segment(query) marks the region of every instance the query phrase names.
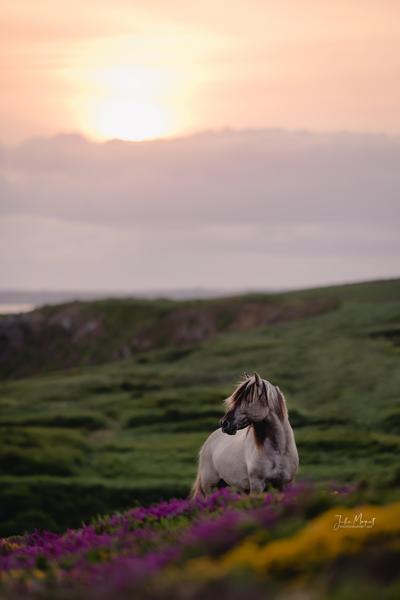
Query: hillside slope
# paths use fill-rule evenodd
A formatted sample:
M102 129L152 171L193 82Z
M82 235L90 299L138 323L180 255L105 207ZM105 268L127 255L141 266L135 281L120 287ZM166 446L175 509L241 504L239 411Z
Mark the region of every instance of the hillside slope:
M169 344L147 349L122 360L16 380L3 381L0 388L0 533L10 534L40 526L55 530L77 525L95 515L168 497L186 495L195 474L197 451L208 433L218 426L222 403L243 371L257 370L264 377L279 385L285 394L299 449L301 466L299 477L313 480L365 481L367 485L393 490L400 482L399 332L400 320L399 281L298 292L288 295L292 303L326 297L332 306L317 316L256 327L225 331L189 345ZM110 318L119 323L124 321L113 302L109 306Z
M341 302L356 301L371 302L400 298L400 281L396 280L276 294L256 294L207 300L187 301L123 299L119 300L114 299L46 306L27 314L0 317L0 376L9 377L24 376L78 366L104 363L137 356L149 350L166 347L189 348L197 345L222 333L232 331L248 331L255 328L319 315L337 309Z
M30 313L0 319L0 373L6 376L21 376L77 366L103 363L131 357L155 348L170 346L181 347L192 347L225 331L245 331L259 326L304 318L317 315L336 308L337 304L332 298L315 296L309 298L261 296L192 301L152 300L110 300L90 302L78 302L40 308Z

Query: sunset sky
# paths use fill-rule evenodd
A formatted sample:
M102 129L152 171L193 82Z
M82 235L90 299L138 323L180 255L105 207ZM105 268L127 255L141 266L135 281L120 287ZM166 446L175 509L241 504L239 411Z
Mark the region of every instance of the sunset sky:
M400 5L398 0L250 0L244 3L234 0L99 0L84 2L80 0L2 0L0 17L2 48L0 56L1 89L0 104L0 134L3 141L17 141L32 135L45 135L78 130L97 140L113 137L133 139L180 135L199 130L226 127L272 127L400 133Z
M245 3L233 0L95 0L2 0L0 18L0 288L135 290L205 287L233 289L301 286L398 275L399 270L400 122L400 3L396 0L249 0Z

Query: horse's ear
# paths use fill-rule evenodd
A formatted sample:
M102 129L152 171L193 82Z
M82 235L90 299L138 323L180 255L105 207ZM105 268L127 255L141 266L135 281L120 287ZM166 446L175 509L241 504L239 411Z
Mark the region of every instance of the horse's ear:
M254 375L255 381L257 385L261 385L261 379L258 373L256 372L254 372Z
M279 409L279 413L278 413L281 420L288 416L288 413L286 404L284 396L278 386L276 386L278 403Z
M254 377L255 383L254 390L253 394L254 400L260 400L265 392L264 383L263 381L257 372L254 372Z

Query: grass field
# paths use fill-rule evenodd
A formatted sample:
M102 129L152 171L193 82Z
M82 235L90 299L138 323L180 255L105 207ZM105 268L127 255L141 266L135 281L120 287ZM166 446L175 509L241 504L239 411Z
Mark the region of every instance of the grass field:
M99 364L44 372L45 347L41 347L40 371L35 376L3 379L0 390L0 535L9 535L38 527L57 530L78 525L94 516L173 496L186 496L195 473L198 448L209 432L216 428L223 411L222 402L243 372L256 370L264 377L279 385L285 394L300 456L300 479L343 482L362 481L392 498L400 481L400 280L294 292L275 296L258 295L200 302L202 307L257 302L302 306L302 310L274 323L252 327L229 327L230 320L200 341L190 343L163 335L150 349L136 351L127 359L104 362L107 352L99 351ZM148 301L149 313L142 306L138 315L133 301L106 301L108 318L113 325L96 343L106 344L123 335L130 323L145 322L155 332L165 316L158 301ZM319 298L329 299L320 315L308 316L303 307ZM99 310L99 302L84 305L85 314ZM88 362L79 354L81 364L93 361L93 341ZM35 353L34 346L23 351L25 357ZM49 364L53 370L57 365L49 354Z

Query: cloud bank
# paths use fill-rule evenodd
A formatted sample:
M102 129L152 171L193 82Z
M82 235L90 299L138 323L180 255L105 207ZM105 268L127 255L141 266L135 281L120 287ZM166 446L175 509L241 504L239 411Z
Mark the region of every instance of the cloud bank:
M181 139L136 143L113 141L101 144L91 142L77 135L62 135L51 138L37 138L15 147L0 148L0 251L1 287L25 288L138 290L196 286L230 288L290 287L397 275L399 261L400 137L344 133L320 134L274 130L208 132Z

